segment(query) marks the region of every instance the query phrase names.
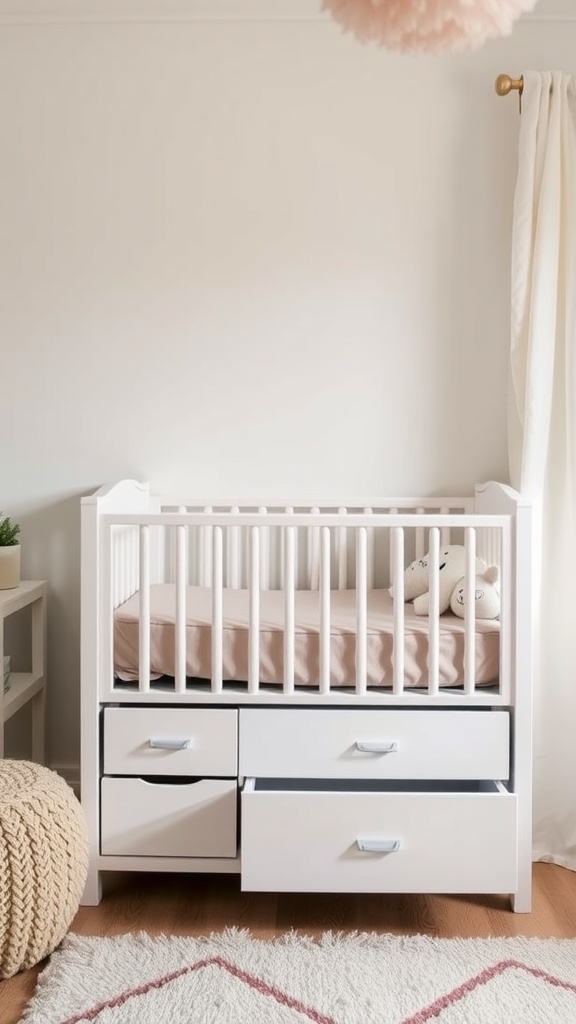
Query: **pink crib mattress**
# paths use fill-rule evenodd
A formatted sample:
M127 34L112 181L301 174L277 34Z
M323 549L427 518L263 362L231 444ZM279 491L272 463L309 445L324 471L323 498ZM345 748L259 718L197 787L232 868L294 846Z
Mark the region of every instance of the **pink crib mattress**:
M391 687L393 679L393 602L387 590L373 590L368 593L367 631L367 684L371 687ZM332 687L355 685L355 663L356 593L353 589L331 592L330 676ZM223 589L223 680L244 682L248 677L248 590ZM295 595L295 685L319 685L319 592L298 590ZM175 675L175 592L172 584L153 585L150 592L151 678ZM209 680L211 673L211 612L212 594L209 588L189 587L187 591L186 676ZM260 683L283 683L283 642L284 596L283 591L263 591L260 596ZM114 616L114 663L116 676L123 681L138 680L139 636L139 595L135 594L117 609ZM439 664L440 686L447 687L461 686L464 676L464 621L450 613L440 617ZM427 618L414 615L411 605L406 604L404 633L405 687L427 686L428 630ZM499 673L499 622L494 620L476 620L475 653L476 685L487 685L496 681Z

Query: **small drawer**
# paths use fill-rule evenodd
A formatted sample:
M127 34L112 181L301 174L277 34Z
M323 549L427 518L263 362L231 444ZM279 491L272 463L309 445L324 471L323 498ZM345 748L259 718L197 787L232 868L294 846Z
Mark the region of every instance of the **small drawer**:
M169 857L235 857L237 845L236 823L237 809L237 783L233 780L204 779L194 781L161 783L135 778L103 778L101 784L101 851L102 855Z
M517 882L516 843L517 798L497 782L427 783L337 782L247 779L242 796L242 889L250 891L478 893L483 892L515 892Z
M290 778L477 779L506 780L509 776L509 716L507 711L457 710L380 710L240 709L239 772L241 776Z
M110 775L157 775L230 777L237 775L237 709L145 708L105 708L104 717L104 773Z

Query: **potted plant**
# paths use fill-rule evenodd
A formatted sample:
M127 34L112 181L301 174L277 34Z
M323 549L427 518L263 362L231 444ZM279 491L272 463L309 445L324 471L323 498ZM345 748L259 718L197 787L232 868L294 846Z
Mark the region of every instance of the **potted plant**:
M0 512L0 590L16 588L20 582L20 554L21 548L19 540L20 526L12 522L9 517Z

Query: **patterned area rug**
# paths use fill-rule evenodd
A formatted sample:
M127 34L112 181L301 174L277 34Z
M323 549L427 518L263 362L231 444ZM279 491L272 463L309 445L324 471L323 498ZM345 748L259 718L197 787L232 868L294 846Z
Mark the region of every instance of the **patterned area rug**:
M252 939L246 931L231 930L203 939L128 935L112 938L91 938L69 935L39 978L38 987L23 1020L29 1024L296 1024L549 1024L576 1023L576 940L532 939L441 940L424 937L326 934L320 942L291 935L272 941Z

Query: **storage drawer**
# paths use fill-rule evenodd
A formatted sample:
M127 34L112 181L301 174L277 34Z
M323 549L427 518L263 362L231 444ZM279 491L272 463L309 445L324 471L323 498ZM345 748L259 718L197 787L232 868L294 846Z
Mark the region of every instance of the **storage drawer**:
M241 776L290 778L489 779L502 780L509 778L509 715L507 711L457 710L365 710L240 709L239 772Z
M106 708L104 715L104 773L110 775L148 775L203 776L229 777L237 775L237 709L148 708Z
M242 796L242 888L251 891L382 892L514 892L516 888L516 797L497 782L429 783L345 782L331 784L317 779L300 781L247 779Z
M237 785L235 780L202 779L181 784L174 782L160 784L136 778L103 778L101 785L101 853L106 855L177 857L235 857L237 845L236 819L237 811Z

